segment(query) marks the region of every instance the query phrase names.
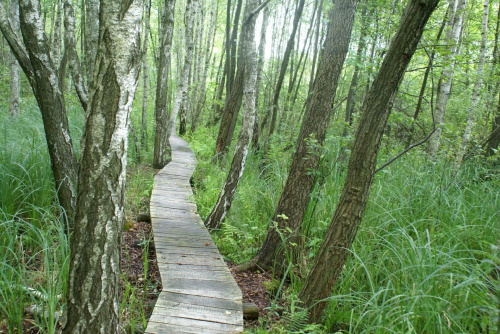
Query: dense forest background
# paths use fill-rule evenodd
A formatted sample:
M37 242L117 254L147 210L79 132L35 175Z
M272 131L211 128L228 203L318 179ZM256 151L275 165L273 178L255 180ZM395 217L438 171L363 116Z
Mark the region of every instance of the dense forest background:
M375 333L495 333L499 331L499 251L500 175L499 168L500 118L500 56L498 47L500 16L500 2L493 0L439 0L414 51L409 51L401 80L386 82L385 87L395 87L381 111L369 102L386 93L375 89L406 13L415 1L379 0L357 1L251 0L148 0L140 2L140 43L135 56L137 90L127 122L128 147L124 231L134 225L135 216L147 210L155 170L169 162L168 135L175 130L190 142L199 162L192 182L199 214L212 229L212 237L227 260L239 265L239 270L271 270L275 275L268 287L272 302L269 316L252 332ZM64 324L62 311L67 299L70 273L70 243L67 233L72 227L72 204L60 197L66 185L55 177L48 144L40 86L26 72L11 53L7 24L24 43L31 62L43 52L50 55L63 102L75 156L82 161L93 106L88 106L86 94L99 85L95 59L100 59L98 0L17 1L3 2L0 14L3 37L0 43L0 159L0 332L18 333L29 324L41 333L57 333ZM366 201L347 241L337 244L327 243L349 172L369 166ZM132 333L145 328L148 314L148 282L134 283L124 276L119 279L122 288L119 313L123 330ZM351 153L360 149L355 142L369 133L357 130L359 126L376 122L369 109L388 115L372 158L354 165ZM48 51L36 51L20 24L18 6L38 6L38 15ZM327 268L335 266L318 255L330 247L342 248L347 253L336 262L339 269L328 288L312 291L309 282L322 264ZM324 295L320 311L311 313L306 297ZM289 175L303 175L311 185L302 187L307 181L288 187ZM327 78L323 97L316 104L322 78ZM304 161L300 174L291 173L293 163ZM143 270L148 271L147 249L143 258ZM301 138L308 126L317 127ZM300 214L290 208L302 208Z

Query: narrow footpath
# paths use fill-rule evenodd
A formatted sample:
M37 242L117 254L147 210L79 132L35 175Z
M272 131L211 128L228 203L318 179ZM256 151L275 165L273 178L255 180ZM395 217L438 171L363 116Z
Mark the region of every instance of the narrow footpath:
M163 289L159 296L146 330L149 334L198 333L238 333L243 331L242 295L228 268L203 223L192 200L192 193L190 182L196 163L195 155L185 140L173 134L170 138L172 150L172 161L155 176L150 208L153 232L157 258Z

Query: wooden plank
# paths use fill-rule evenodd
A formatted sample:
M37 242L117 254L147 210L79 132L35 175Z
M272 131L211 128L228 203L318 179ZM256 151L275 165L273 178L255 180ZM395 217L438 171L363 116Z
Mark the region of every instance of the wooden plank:
M173 278L163 283L162 287L163 291L175 292L187 294L228 299L241 300L242 298L241 291L232 277L230 279L220 280L199 280L189 279Z
M242 308L241 304L237 300L198 296L194 296L176 293L172 292L162 291L158 297L158 301L164 300L179 303L184 303L193 305L197 305L210 307L227 309L234 310L241 310Z
M165 263L185 265L207 266L214 267L226 267L226 264L222 261L218 260L208 257L197 257L191 256L184 257L177 255L161 255L157 256L157 260L158 264Z
M162 322L158 323L159 322L150 321L145 332L147 334L211 334L234 333L239 333L243 330L229 331L219 331L212 328L188 327L182 325L178 325L168 324Z
M158 301L155 306L155 315L162 316L168 316L179 317L223 323L235 325L241 325L241 319L243 316L242 310L237 311L237 310L218 308L181 303L169 301Z
M176 271L166 271L163 276L166 280L173 279L184 279L207 280L229 280L233 278L231 273L228 271L215 271L205 267L207 269L194 271L187 269L180 269Z
M183 326L187 328L195 329L210 330L202 333L216 333L220 332L233 333L238 333L243 331L243 325L238 325L226 324L215 322L206 321L186 318L166 316L161 316L154 314L150 317L150 321L155 322L162 322L170 325Z

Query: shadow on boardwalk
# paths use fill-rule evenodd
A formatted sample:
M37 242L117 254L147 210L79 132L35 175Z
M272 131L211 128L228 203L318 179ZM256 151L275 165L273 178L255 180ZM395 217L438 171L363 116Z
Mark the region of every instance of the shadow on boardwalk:
M238 333L243 331L242 294L198 214L196 206L191 200L192 193L189 181L196 164L194 153L185 141L173 134L170 138L172 150L172 161L155 176L150 208L157 259L163 287L147 327L146 333Z

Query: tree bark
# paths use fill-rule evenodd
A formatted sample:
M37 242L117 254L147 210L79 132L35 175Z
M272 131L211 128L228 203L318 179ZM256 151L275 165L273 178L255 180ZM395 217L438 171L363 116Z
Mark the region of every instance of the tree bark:
M294 250L292 244L296 243L304 215L309 199L309 195L314 185L315 176L313 172L317 170L321 154L321 150L329 123L336 91L345 58L347 54L357 5L357 0L336 0L334 9L329 12L327 33L322 56L318 65L316 80L310 102L305 113L304 117L296 144L296 148L288 176L263 245L255 256L248 264L252 268L258 265L265 269L271 268L273 263L277 263L278 271L282 273L282 266L286 265L287 255L297 255L299 250ZM293 256L295 263L299 256ZM244 269L247 265L243 265L238 269ZM283 237L285 244L281 243Z
M100 4L99 0L85 0L85 13L86 11L85 20L85 40L83 41L85 50L85 64L87 76L87 81L88 83L92 82L93 78L92 77L94 73L94 66L96 59L99 35L98 26L99 28L99 12Z
M391 109L389 105L397 91L408 64L415 51L429 17L440 0L410 0L405 10L396 34L393 38L385 58L366 98L361 109L361 117L353 145L351 156L349 160L346 180L335 212L311 269L299 294L299 298L310 311L310 321L318 321L327 303L324 299L331 295L332 288L340 274L361 221L367 203L376 165L377 155L384 129Z
M153 168L160 169L164 167L170 160L170 147L169 140L170 130L168 106L167 101L168 93L167 89L170 65L171 52L174 23L174 16L175 0L165 0L163 14L161 19L160 50L160 54L158 64L156 90L155 113L156 127L155 136Z
M238 61L238 69L242 68L244 74L243 85L244 98L243 109L243 120L231 166L225 183L219 195L219 197L212 211L205 221L205 225L210 228L219 228L231 206L237 187L243 173L252 135L255 118L255 94L256 72L256 54L254 38L255 34L255 24L257 13L254 11L258 8L259 0L248 0L246 4L240 39L241 43Z
M143 46L143 53L142 57L143 67L143 90L142 107L141 130L141 147L147 151L148 151L148 142L147 119L148 96L149 84L148 59L148 42L150 31L150 20L151 4L151 0L146 0L145 3L144 21Z
M73 1L71 0L64 0L64 10L65 14L64 18L65 36L65 52L67 55L70 72L73 79L74 87L83 109L86 114L87 110L88 98L87 88L81 67L79 58L76 51L75 32L75 19Z
M358 43L358 47L356 53L354 71L351 81L347 98L346 104L344 129L342 135L345 137L348 133L348 129L352 124L352 117L354 113L357 98L356 96L356 92L358 88L358 79L359 71L361 67L362 59L366 46L366 40L368 32L369 20L374 12L372 8L367 18L367 10L368 4L364 4L361 14L362 23L361 24L360 38Z
M182 135L186 133L186 124L187 116L189 85L188 85L192 61L193 51L193 28L195 13L195 9L199 0L187 0L185 16L185 37L186 51L182 70L179 75L179 82L177 90L176 97L171 118L171 124L175 124L178 113L180 118L179 134Z
M428 153L431 160L435 160L436 159L440 143L444 118L453 80L456 61L456 57L458 52L460 35L462 27L466 4L466 0L451 0L455 2L450 5L450 10L445 41L447 45L450 45L448 52L444 55L444 67L439 80L436 101L436 108L434 114L434 123L437 128L429 140Z
M472 129L475 122L477 105L479 101L481 88L483 81L482 77L485 64L486 48L488 28L489 6L489 0L484 0L483 5L483 14L480 51L476 73L476 80L473 89L471 105L468 111L468 118L462 139L455 161L455 170L459 169L462 163L463 158L471 137Z
M141 38L143 5L141 0L130 1L125 7L122 0L102 0L100 8L99 45L95 66L94 81L91 86L89 105L89 112L81 144L82 152L79 172L78 193L78 200L74 232L71 237L71 252L68 284L67 321L63 334L119 333L119 301L120 255L124 217L124 206L127 154L127 143L130 113L140 71L141 58Z
M272 106L272 114L269 131L268 133L266 142L268 142L270 138L273 134L275 129L277 117L278 107L278 103L281 90L284 79L290 58L291 53L294 47L295 38L297 30L304 6L305 0L299 0L294 16L292 32L287 44L281 65L280 71L277 83L275 87L273 98Z
M10 61L10 75L9 79L10 83L10 93L9 108L9 112L12 117L17 117L19 113L20 93L20 73L19 64L15 56L12 53ZM21 32L20 31L19 16L19 0L11 0L10 16L10 20L12 25L12 29L17 33Z

